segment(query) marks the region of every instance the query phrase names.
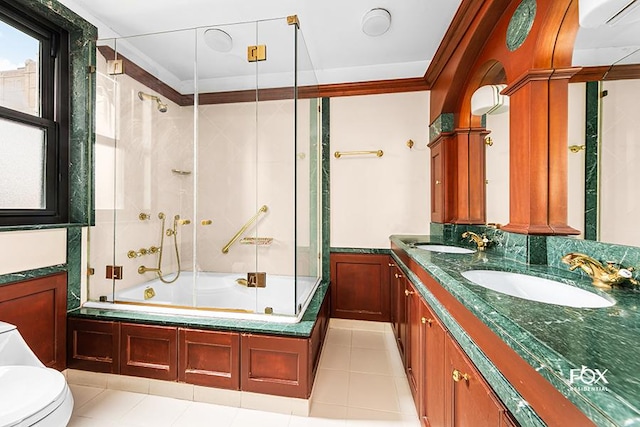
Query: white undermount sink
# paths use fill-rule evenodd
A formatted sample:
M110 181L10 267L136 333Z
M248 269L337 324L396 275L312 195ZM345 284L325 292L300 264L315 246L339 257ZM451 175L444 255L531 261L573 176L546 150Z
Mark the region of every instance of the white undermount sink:
M612 306L616 303L595 293L557 281L523 274L502 271L488 270L470 270L462 273L463 277L480 286L509 295L528 300L558 305L581 308L602 308Z
M413 247L420 249L434 252L456 254L471 254L476 252L476 250L454 246L437 244L417 244Z

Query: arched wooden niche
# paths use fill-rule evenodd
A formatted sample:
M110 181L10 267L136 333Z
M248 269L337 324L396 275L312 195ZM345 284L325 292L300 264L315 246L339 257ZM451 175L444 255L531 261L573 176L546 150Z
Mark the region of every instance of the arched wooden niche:
M502 228L508 231L526 234L558 235L577 234L577 230L567 226L567 96L569 79L580 69L571 67L571 59L578 22L577 0L486 0L479 5L471 0L464 0L432 64L425 77L431 88L431 124L438 124L430 145L436 149L439 144L449 160L442 164L442 175L449 178L445 191L443 215L432 217L432 221L477 224L485 222L484 173L484 146L481 142L475 147L476 139L483 139L480 118L470 114L470 96L484 82L503 78L508 87L502 92L510 97L510 222ZM443 117L451 121L449 128L442 127ZM457 43L455 48L447 47L443 43ZM514 44L507 38L520 37ZM464 13L474 13L472 18Z

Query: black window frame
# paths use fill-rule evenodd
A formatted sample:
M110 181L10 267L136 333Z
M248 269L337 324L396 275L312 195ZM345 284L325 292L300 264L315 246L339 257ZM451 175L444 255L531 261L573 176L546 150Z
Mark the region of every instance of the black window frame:
M46 140L45 169L44 173L45 185L45 209L3 209L0 205L0 227L7 226L65 224L69 222L69 146L70 76L69 35L67 31L40 17L35 17L26 10L6 4L0 4L0 20L9 25L40 41L41 49L39 61L40 93L40 117L0 106L0 118L44 130Z

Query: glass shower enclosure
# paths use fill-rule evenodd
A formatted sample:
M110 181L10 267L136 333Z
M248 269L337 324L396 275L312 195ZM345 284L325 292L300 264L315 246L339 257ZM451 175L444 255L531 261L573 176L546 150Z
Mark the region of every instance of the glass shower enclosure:
M147 311L179 309L181 314L232 317L260 316L287 321L299 318L321 279L320 160L320 104L316 98L317 81L296 16L286 18L222 25L98 41L96 91L95 198L95 225L89 229L87 263L95 273L88 278L86 306Z

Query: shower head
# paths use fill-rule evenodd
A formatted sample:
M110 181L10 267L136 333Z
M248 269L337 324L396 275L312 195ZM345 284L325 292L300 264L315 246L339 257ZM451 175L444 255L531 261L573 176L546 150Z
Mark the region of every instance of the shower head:
M152 95L139 91L138 94L139 99L142 100L148 99L156 101L158 110L163 113L167 111L168 110L168 106L160 100L160 98L154 95Z

